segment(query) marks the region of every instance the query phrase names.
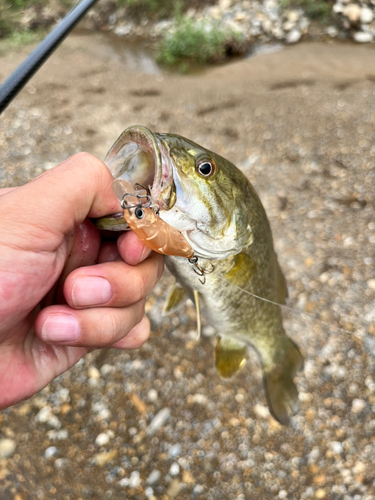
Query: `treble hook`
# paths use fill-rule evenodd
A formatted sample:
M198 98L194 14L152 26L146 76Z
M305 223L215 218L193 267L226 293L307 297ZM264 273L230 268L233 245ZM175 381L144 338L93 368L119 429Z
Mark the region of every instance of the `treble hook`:
M153 202L152 201L151 197L147 194L136 193L132 193L126 192L122 197L121 202L121 206L125 211L125 209L142 208L150 208ZM141 202L134 205L129 205L127 200L126 199L128 196L137 198ZM146 199L146 202L142 202L141 199Z
M210 271L204 268L198 264L198 258L199 257L195 256L192 258L187 260L191 264L193 271L199 276L198 280L199 278L200 283L204 285L206 282L206 274L209 274L213 272L215 268L211 261L210 263L211 267Z

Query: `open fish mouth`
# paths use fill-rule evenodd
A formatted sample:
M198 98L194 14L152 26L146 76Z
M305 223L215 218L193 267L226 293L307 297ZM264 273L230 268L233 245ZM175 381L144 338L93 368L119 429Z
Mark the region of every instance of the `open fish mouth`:
M170 210L176 202L176 190L173 178L173 168L172 161L169 154L168 146L157 137L148 128L141 126L132 126L124 130L124 131L110 149L105 159L105 163L115 179L123 179L133 185L140 184L149 190L153 202L162 210Z

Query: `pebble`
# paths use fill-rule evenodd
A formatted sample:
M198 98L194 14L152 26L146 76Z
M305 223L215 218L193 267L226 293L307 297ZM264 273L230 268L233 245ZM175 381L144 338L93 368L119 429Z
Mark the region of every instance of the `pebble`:
M108 463L111 460L116 457L118 451L114 449L107 452L104 452L96 454L93 458L93 463L101 467Z
M169 473L170 475L175 476L179 474L180 470L180 465L179 467L178 463L174 463L170 466Z
M109 433L100 433L96 438L95 440L95 444L98 446L103 446L109 443L110 439L110 436L107 434Z
M367 282L368 289L369 287L371 290L375 290L375 279L370 279Z
M154 389L150 389L147 396L149 400L149 401L153 402L157 401L158 397L158 394L156 390Z
M356 4L352 3L343 8L343 12L344 16L345 16L349 19L352 24L356 24L359 20L361 13L361 7Z
M16 443L14 440L5 438L7 439L1 439L0 442L0 458L7 458L11 456L12 456L15 451L16 447Z
M93 379L96 380L100 379L100 374L99 370L95 367L94 366L90 366L88 370L88 376Z
M352 405L352 412L356 414L359 414L366 406L366 402L365 400L356 398L356 399L353 400Z
M55 456L59 453L59 449L58 448L54 446L50 446L45 450L44 455L43 455L45 459L48 459Z
M256 414L257 415L262 418L267 419L270 417L270 413L268 407L264 406L260 404L256 404L254 407L254 411Z
M58 458L57 460L56 458L54 465L56 469L61 469L65 468L69 465L70 461L68 459L64 458Z
M152 485L158 482L161 476L161 472L159 470L155 469L149 474L149 475L146 481L146 483Z
M168 453L169 458L174 458L181 454L181 444L178 443L170 447Z
M172 498L173 498L177 497L183 488L183 484L181 483L176 479L174 479L171 483L167 491L167 495Z
M52 441L59 440L64 440L68 438L68 433L67 429L61 429L59 430L52 430L47 432L47 434L48 438Z
M335 455L339 455L344 451L342 443L337 441L334 441L330 443L330 448L331 446L332 451Z
M361 43L368 43L373 41L373 34L368 32L363 32L359 31L354 33L353 38L356 42Z
M296 29L292 29L288 34L286 38L286 42L289 44L297 43L301 38L302 35L300 31Z
M129 481L129 487L132 488L137 488L139 487L141 483L140 474L138 471L133 471L130 476Z
M153 434L164 425L169 418L171 413L169 408L164 408L158 412L152 420L147 428L147 434Z
M315 496L318 499L324 499L326 496L326 492L325 490L320 488L316 491Z
M115 371L115 367L111 365L107 364L105 364L100 368L100 372L102 376L106 376L111 374Z
M360 19L361 23L367 24L371 23L374 17L373 12L370 8L366 7L362 7L360 15Z

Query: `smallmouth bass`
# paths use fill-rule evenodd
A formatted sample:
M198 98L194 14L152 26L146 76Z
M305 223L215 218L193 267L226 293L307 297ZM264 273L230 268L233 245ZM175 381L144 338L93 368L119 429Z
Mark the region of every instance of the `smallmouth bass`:
M166 311L171 312L189 297L196 303L197 309L218 332L215 360L217 370L222 377L229 378L245 365L248 345L255 349L260 359L268 405L273 416L284 425L298 408L298 392L293 379L297 371L302 368L303 360L299 349L286 334L283 327L280 307L250 295L246 291L278 304L284 304L287 297L287 287L274 250L271 230L265 211L255 190L243 173L227 160L189 140L174 134L154 133L142 126L133 126L124 131L109 151L105 161L115 179L148 187L149 196L161 219L181 233L193 250L202 269L209 269L212 262L214 271L206 274L204 285L197 277L186 258L169 255L165 257L166 265L177 281L167 297ZM124 221L116 214L117 219L109 217L97 221L98 228L124 229Z

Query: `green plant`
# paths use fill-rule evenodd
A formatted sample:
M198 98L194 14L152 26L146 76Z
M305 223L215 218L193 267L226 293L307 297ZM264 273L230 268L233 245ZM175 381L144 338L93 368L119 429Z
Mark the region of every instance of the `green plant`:
M4 54L10 49L16 48L22 46L36 42L42 39L45 35L45 30L40 30L34 31L26 30L24 31L14 31L8 36L6 38L0 39L0 55Z
M304 11L307 17L323 22L328 22L332 12L332 0L281 0L280 4L282 9L295 8L302 8Z
M166 34L160 44L158 50L158 61L170 65L174 65L182 61L190 60L203 63L224 58L227 49L227 45L230 39L239 40L240 34L233 32L229 32L218 25L212 25L202 22L198 22L188 18L181 17L177 22L174 31Z

